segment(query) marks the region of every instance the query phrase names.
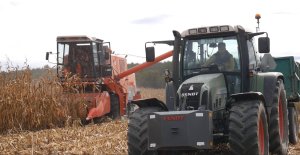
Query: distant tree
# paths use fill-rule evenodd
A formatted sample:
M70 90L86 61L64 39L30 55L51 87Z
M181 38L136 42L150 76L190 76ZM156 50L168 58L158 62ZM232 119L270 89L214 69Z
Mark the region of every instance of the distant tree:
M44 65L43 69L50 69L50 66L48 65Z
M165 84L164 77L164 73L165 69L169 69L171 71L172 67L172 63L170 62L160 62L150 67L135 73L136 75L137 86L139 87L156 88L164 88ZM134 63L130 63L132 64L128 64L128 69L140 64Z

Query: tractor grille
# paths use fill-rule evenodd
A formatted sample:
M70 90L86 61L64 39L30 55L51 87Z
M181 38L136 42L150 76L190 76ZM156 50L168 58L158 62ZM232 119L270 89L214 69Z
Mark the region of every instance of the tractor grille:
M181 97L183 102L185 99L186 104L184 108L186 109L190 109L191 108L196 110L197 108L198 110L199 104L200 94L201 88L203 84L204 83L192 83L188 84L183 84L181 90Z

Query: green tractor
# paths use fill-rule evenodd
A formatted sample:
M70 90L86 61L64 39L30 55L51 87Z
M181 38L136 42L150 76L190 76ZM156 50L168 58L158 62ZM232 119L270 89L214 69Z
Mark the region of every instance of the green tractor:
M267 32L259 32L253 33L246 30L241 26L222 25L218 26L201 27L189 29L181 33L173 31L175 39L171 41L155 41L150 43L166 43L174 46L173 53L173 68L172 75L166 70L166 104L155 98L133 101L139 108L129 117L128 132L128 153L132 155L157 154L194 154L214 151L218 145L226 144L230 154L239 155L266 155L270 153L283 155L287 155L289 141L294 144L298 142L298 118L295 103L299 102L299 68L295 67L298 79L293 82L297 87L290 92L286 92L285 84L291 80L279 71L274 71L276 64L270 53L270 41ZM155 51L154 46L149 46L146 42L146 53L147 61L155 61ZM254 45L255 38L260 35L264 35L258 38L258 52ZM265 54L261 60L257 52ZM295 94L287 97L286 93Z

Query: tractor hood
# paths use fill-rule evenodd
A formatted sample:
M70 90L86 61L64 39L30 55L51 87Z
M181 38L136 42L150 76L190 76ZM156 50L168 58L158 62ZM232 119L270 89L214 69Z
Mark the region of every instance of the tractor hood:
M179 97L179 101L181 106L180 108L183 110L190 110L203 109L216 110L224 108L225 106L227 94L227 89L226 87L224 75L221 73L217 73L215 74L205 74L192 77L183 82L180 86L177 92Z

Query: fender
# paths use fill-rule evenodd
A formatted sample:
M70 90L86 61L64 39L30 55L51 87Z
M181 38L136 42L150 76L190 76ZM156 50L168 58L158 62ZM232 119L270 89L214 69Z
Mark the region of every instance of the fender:
M298 103L292 102L288 102L287 106L290 107L296 107L296 104Z
M266 106L266 102L264 97L262 93L260 92L248 92L244 93L241 93L233 94L229 97L229 101L232 101L227 104L231 105L233 103L244 100L256 100L258 99L263 102L264 106Z
M148 98L150 99L135 100L131 102L131 104L135 104L136 105L140 108L149 107L159 107L163 109L164 111L168 111L168 109L166 105L161 101L156 98Z
M262 92L266 102L266 107L271 107L273 103L274 91L276 87L276 82L277 84L278 79L282 79L284 83L284 78L282 73L278 72L270 72L266 73L260 73L257 75L263 78L263 90L256 90Z
M233 94L230 96L228 101L229 101L226 106L227 108L231 108L232 104L233 104L240 101L247 100L260 100L263 104L264 105L267 117L267 120L269 120L269 117L270 109L272 109L266 106L267 103L266 103L264 95L260 92L247 92L245 93L241 93Z

